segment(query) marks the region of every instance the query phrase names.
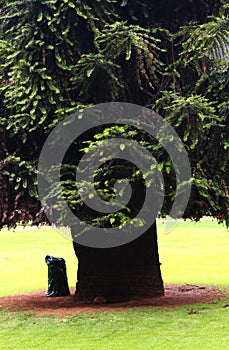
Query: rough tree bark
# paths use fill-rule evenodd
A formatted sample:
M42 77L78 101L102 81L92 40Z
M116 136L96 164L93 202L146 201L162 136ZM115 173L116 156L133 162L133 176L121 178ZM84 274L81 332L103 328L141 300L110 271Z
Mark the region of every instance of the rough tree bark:
M102 249L88 247L73 243L74 248L78 261L78 268L76 288L76 296L78 300L91 302L97 297L104 297L109 302L115 302L129 300L132 298L141 298L161 296L164 294L163 282L161 275L158 251L156 223L154 223L144 234L135 240L125 245L119 247Z

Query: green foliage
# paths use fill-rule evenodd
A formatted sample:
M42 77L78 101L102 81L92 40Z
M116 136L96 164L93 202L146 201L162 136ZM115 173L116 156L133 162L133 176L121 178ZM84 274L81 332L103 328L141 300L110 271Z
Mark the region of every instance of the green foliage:
M101 98L101 102L106 101L110 101L115 100L123 95L123 87L121 71L120 66L116 64L111 60L107 60L105 56L101 53L95 54L83 54L80 59L75 66L73 70L73 75L72 79L71 79L79 92L79 97L82 97L84 101L99 102ZM96 88L96 81L100 80L100 87Z
M163 108L166 120L175 127L178 132L181 139L185 144L189 152L198 146L201 149L208 139L215 126L220 127L221 118L216 115L216 111L213 102L211 102L203 96L199 95L182 96L176 93L169 91L165 91L163 97L157 100L157 105Z
M207 22L202 24L192 23L189 25L181 28L177 35L182 38L182 47L183 49L180 54L184 59L185 65L193 61L200 75L201 74L206 74L207 67L212 61L214 65L227 65L229 61L229 26L228 7L226 4L220 12L218 17L214 16L209 17Z
M214 215L221 221L229 222L228 205L228 153L229 149L228 68L228 5L223 1L188 1L171 3L167 1L157 2L147 0L143 1L91 0L23 0L1 1L0 50L0 129L1 137L0 162L1 174L0 179L1 201L3 208L10 207L0 214L1 225L11 223L12 214L26 206L27 218L30 218L29 207L30 200L35 207L32 214L33 220L41 205L35 201L36 193L35 171L38 157L48 132L67 114L99 102L120 101L130 102L154 108L175 128L184 143L189 154L192 170L193 193L185 215L197 220L206 213ZM163 210L164 214L168 213L176 188L174 170L168 155L156 141L132 128L116 129L109 126L102 130L97 130L74 145L78 149L77 157L82 154L82 149L112 136L135 139L150 151L158 161L167 186L171 193L167 193ZM66 182L66 194L70 207L79 202L74 186L71 194L71 186ZM112 174L110 180L100 191L102 197L112 198ZM98 184L101 183L101 174L98 174ZM124 213L118 220L126 220ZM110 163L110 170L116 165ZM108 216L110 223L114 220ZM87 145L83 141L90 141ZM168 28L174 33L169 33Z
M7 5L3 10L3 18L2 31L7 40L1 40L1 57L5 58L1 67L4 83L1 88L5 108L7 113L5 122L8 129L13 129L13 133L18 133L18 130L24 129L23 137L25 142L27 132L46 127L54 123L53 118L56 114L56 110L70 105L70 97L67 91L70 67L78 59L77 50L73 52L72 48L77 42L75 29L79 20L75 15L69 4L64 3L58 8L58 1L51 2L47 1L24 2L20 1L16 1ZM66 29L65 21L60 21L61 17L65 18L69 16L69 22ZM58 112L56 121L58 121Z
M37 194L34 190L34 184L36 184L36 178L35 169L34 165L27 161L23 160L20 157L10 156L6 158L6 165L10 170L11 171L5 170L1 174L8 176L9 181L13 184L15 190L28 189L28 191L31 197L36 196ZM28 178L30 182L28 184L27 179Z
M143 89L142 80L146 82L151 89L158 80L158 76L161 72L163 64L160 58L160 54L163 50L160 46L161 40L156 36L159 31L164 32L159 29L146 29L136 25L127 25L127 23L120 22L116 22L112 24L105 26L101 34L97 36L96 41L101 51L107 58L117 60L120 56L125 58L126 61L132 60L132 65L136 70L135 72L137 81L140 88Z
M177 131L182 140L185 144L189 155L189 159L192 167L192 189L191 202L196 204L188 207L185 214L188 217L198 220L206 213L216 217L221 221L224 216L228 222L227 214L228 200L228 196L227 183L225 177L225 172L228 165L228 152L223 144L219 145L219 137L223 140L222 136L225 130L224 118L219 116L217 112L216 104L210 101L205 97L200 95L180 96L179 94L166 91L161 99L157 100L157 108L163 107L166 119ZM217 143L219 148L214 148ZM222 207L220 211L216 208Z

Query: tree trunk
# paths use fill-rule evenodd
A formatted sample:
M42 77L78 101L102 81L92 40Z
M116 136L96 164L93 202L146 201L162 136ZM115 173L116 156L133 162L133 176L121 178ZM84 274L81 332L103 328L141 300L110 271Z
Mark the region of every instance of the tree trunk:
M158 251L156 224L155 222L145 233L135 240L125 245L113 248L107 248L103 249L87 247L73 242L75 252L78 259L78 274L77 272L78 281L76 284L76 296L79 301L92 302L97 297L103 297L109 302L125 301L134 298L141 298L161 296L164 294L163 282L161 275Z

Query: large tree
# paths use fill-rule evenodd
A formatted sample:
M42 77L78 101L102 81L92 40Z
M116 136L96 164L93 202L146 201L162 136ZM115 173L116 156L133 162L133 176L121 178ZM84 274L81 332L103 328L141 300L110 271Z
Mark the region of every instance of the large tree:
M192 193L183 217L198 220L204 215L211 215L221 222L229 223L228 203L228 136L229 132L228 99L228 47L229 43L228 22L228 6L222 1L160 1L136 1L49 0L23 1L16 0L11 2L1 1L0 75L1 85L1 111L0 188L0 219L1 225L13 226L19 221L36 223L46 220L38 198L36 186L36 169L39 156L47 135L66 115L97 103L116 101L131 102L155 110L174 127L185 146L189 156L192 173ZM118 300L133 297L163 295L163 289L157 243L156 225L155 221L147 231L134 241L119 247L105 249L89 247L74 242L74 248L79 261L78 278L76 293L80 299L91 300L101 295L110 300ZM65 158L66 166L73 162L76 166L88 144L92 146L99 140L108 138L113 135L136 139L157 157L165 182L166 194L161 214L168 214L176 191L175 176L168 154L145 133L140 134L134 128L107 126L84 134L73 145L74 152L69 151ZM124 178L134 177L128 171L133 167L114 163L105 164L103 176L97 175L98 182L102 187L102 197L108 195L118 168ZM130 212L133 217L134 209L116 214L116 218L96 217L88 208L80 215L86 220L94 220L98 225L111 224L117 219L124 220ZM72 200L73 189L65 186L65 197L73 211L80 213L83 207L78 197ZM133 187L138 207L143 200L137 175ZM108 189L104 187L104 175L108 181ZM66 184L66 173L61 180Z

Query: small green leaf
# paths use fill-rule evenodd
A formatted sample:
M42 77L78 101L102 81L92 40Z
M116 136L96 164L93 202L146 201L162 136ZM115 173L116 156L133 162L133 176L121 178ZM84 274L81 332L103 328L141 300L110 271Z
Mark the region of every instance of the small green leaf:
M115 218L111 217L113 218L110 218L110 222L112 225L115 221Z
M38 18L37 17L37 22L41 22L43 17L43 13L41 12L40 11Z
M27 188L27 180L25 178L23 181L23 188Z
M89 78L92 74L94 70L94 68L93 68L87 71L87 77Z

